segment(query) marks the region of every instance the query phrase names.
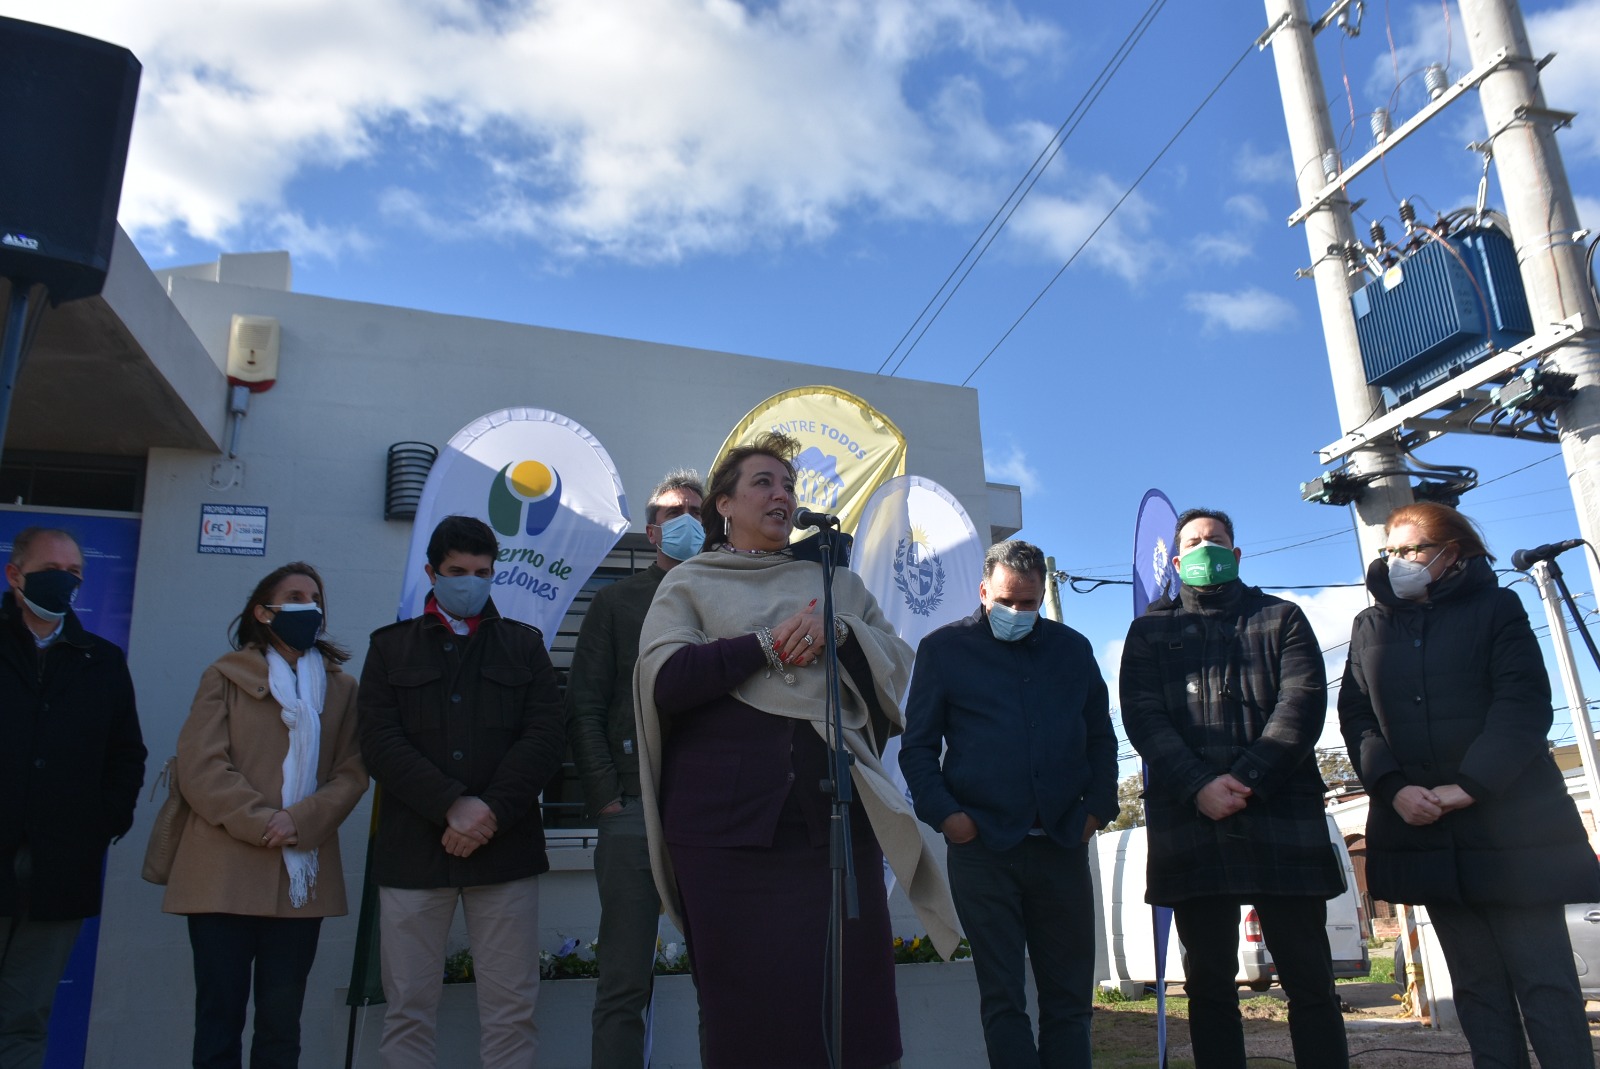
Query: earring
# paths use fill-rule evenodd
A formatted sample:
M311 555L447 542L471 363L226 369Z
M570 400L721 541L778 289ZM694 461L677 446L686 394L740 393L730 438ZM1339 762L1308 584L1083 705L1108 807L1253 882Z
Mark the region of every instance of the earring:
M723 515L724 523L724 535L725 539L731 536L730 523L729 515L725 514Z

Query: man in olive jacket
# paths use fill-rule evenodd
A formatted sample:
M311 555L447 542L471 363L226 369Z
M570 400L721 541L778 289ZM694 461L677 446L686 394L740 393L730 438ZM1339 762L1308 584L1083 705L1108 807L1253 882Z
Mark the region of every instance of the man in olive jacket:
M1300 608L1240 582L1232 521L1222 512L1195 508L1180 515L1174 539L1181 590L1152 604L1129 630L1120 669L1121 713L1129 739L1149 765L1145 807L1148 835L1147 901L1171 907L1187 955L1185 987L1190 997L1190 1031L1196 1069L1245 1069L1245 1050L1236 983L1240 906L1253 905L1290 1003L1289 1024L1296 1064L1304 1069L1347 1069L1348 1053L1326 934L1326 900L1342 892L1342 876L1329 834L1314 749L1326 719L1326 673L1317 639Z
M143 778L145 755L132 685L121 649L84 629L70 606L84 574L84 556L75 538L67 531L32 527L17 533L6 572L7 589L0 599L0 1067L42 1065L53 998L84 919L101 912L103 862L108 844L128 831Z
M656 548L656 562L644 571L599 590L585 615L572 661L566 696L569 737L590 812L596 816L598 839L593 859L601 906L597 961L599 976L592 1018L591 1069L643 1069L646 1012L652 991L660 902L652 874L640 790L632 682L644 618L666 572L701 549L705 535L700 520L704 487L695 471L672 471L654 490L646 506L646 536Z
M465 911L478 985L481 1060L486 1069L531 1069L537 1045L534 1011L539 975L538 875L549 870L538 799L560 765L565 739L554 671L538 630L499 615L489 597L499 545L491 529L478 519L453 515L440 522L429 542L425 571L434 585L421 616L374 631L358 691L362 756L381 788L371 877L379 884L381 975L388 1004L379 1060L388 1069L434 1069L436 1022L448 932L459 898Z

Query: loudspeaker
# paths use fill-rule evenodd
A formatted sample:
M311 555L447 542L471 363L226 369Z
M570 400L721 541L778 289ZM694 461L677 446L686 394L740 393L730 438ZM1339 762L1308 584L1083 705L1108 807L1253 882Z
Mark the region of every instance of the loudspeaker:
M109 264L141 66L126 48L46 26L0 17L0 276L25 284L44 283L54 304L100 293Z

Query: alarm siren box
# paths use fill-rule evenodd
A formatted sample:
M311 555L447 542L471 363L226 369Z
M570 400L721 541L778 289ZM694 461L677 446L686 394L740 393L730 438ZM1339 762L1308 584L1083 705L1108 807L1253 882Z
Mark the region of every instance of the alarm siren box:
M262 392L273 387L277 376L280 341L280 324L276 318L263 316L233 315L229 340L226 371L230 384L247 387L251 392Z

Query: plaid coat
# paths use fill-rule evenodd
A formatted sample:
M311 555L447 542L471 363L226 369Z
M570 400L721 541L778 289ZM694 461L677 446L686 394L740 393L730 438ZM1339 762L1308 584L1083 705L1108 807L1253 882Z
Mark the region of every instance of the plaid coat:
M1236 581L1206 595L1184 585L1177 601L1164 597L1132 624L1124 648L1120 676L1121 712L1129 739L1149 765L1145 805L1149 839L1147 902L1166 905L1202 896L1296 895L1329 898L1342 892L1343 877L1327 827L1323 802L1324 786L1312 753L1327 714L1326 675L1321 651L1308 621L1298 607ZM1253 790L1246 809L1218 823L1204 816L1194 804L1195 794L1215 777L1230 772Z

